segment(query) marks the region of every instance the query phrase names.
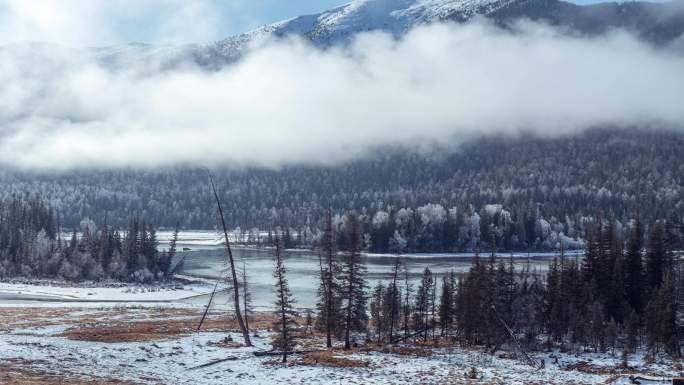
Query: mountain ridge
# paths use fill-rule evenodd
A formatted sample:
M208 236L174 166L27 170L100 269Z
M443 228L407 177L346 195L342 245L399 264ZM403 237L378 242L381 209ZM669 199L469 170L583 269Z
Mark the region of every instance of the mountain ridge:
M325 47L347 43L360 33L370 31L385 31L398 38L416 26L439 22L465 23L481 17L507 29L524 18L559 28L566 33L581 36L595 36L617 29L623 29L657 46L672 47L680 52L684 52L684 1L674 1L663 3L635 2L622 3L610 2L587 5L579 5L559 0L357 0L348 4L315 14L303 15L264 25L253 30L212 42L176 46L135 43L105 47L90 47L87 54L99 62L111 68L125 68L134 63L152 63L152 69L164 70L189 64L212 70L217 70L238 60L253 47L271 39L278 39L293 35L305 38L316 46ZM9 47L0 47L3 51Z

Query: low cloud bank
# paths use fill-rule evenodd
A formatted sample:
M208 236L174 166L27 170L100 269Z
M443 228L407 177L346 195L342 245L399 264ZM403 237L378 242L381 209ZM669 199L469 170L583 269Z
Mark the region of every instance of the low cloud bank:
M535 24L522 24L514 34L480 22L466 25L434 25L415 29L399 41L384 33L363 33L349 47L320 50L296 38L264 44L237 63L214 72L189 67L152 74L137 70L135 63L127 70L111 70L71 51L56 49L38 56L29 49L4 49L0 54L0 165L21 169L60 170L95 167L156 167L182 164L203 166L250 165L273 167L296 163L327 164L349 160L385 145L422 146L452 146L480 136L534 134L544 136L570 135L595 126L684 128L684 56L653 48L620 31L594 39L567 37L550 28Z

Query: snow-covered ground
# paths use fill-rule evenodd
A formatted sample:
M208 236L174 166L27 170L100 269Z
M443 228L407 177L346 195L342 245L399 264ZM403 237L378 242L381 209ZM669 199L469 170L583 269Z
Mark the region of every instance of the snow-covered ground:
M0 306L15 306L19 304L29 304L33 307L42 304L70 304L74 306L83 306L83 303L92 303L99 306L108 303L136 303L140 304L144 303L157 304L178 302L209 293L212 289L211 285L198 284L186 285L152 286L118 285L109 287L96 286L90 287L68 286L58 285L0 282Z
M179 315L160 313L150 308L122 310L114 314L110 311L94 309L71 309L45 316L49 322L37 325L29 320L11 320L11 308L3 312L3 323L8 326L0 339L0 363L9 362L25 366L28 370L81 379L117 379L139 384L224 384L228 383L253 384L526 384L629 384L628 373L616 369L621 362L619 357L608 354L586 354L579 356L555 353L537 353L534 358L547 362L544 369L536 370L515 359L489 355L476 350L466 350L458 348L435 348L430 356L401 355L374 351L356 351L350 355L337 350L334 355L351 361L365 363L366 367L333 367L301 362L298 356L291 357L292 364L284 365L274 362L275 357L256 357L252 353L270 349L269 333L263 329L253 340L255 346L250 348L215 345L228 334L238 344L242 339L238 333L227 331L216 331L170 335L165 340L130 342L97 342L72 340L58 334L65 331L82 328L93 328L113 321L134 323L163 316L169 319L199 319L200 312ZM637 356L629 363L634 366L633 371L645 375L671 377L679 374L673 362L669 361L645 365L641 356ZM477 368L478 379L468 379L465 374L473 367ZM204 367L198 366L227 358L231 360Z

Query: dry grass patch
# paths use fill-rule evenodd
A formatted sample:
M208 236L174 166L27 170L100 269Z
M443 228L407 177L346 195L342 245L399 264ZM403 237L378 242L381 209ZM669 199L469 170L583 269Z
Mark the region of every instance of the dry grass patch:
M151 320L127 322L114 322L106 324L98 324L85 326L81 325L67 330L56 335L72 340L111 343L159 341L172 339L179 336L191 334L196 331L199 324L199 317L183 319L163 319L154 316ZM235 320L214 318L204 320L201 331L208 332L233 332L238 330L238 325ZM250 321L250 327L254 329L261 329L273 322L273 316L265 314L253 317Z
M430 349L419 347L395 346L386 347L381 350L381 352L389 354L394 354L404 356L426 357L430 357L433 355L433 351Z
M3 308L0 314L0 324L4 330L10 330L16 328L31 328L53 326L63 324L68 321L68 315L76 310L72 309L60 308L9 308Z
M339 354L348 354L348 352L336 352L328 349L327 351L313 352L301 354L292 354L288 355L288 362L284 363L278 358L263 362L263 365L269 365L300 366L322 366L338 368L362 368L369 367L370 363L365 361L352 359L339 356Z
M111 343L157 341L170 339L181 335L190 334L196 330L198 322L187 320L154 320L152 321L126 322L115 323L107 325L85 326L87 327L79 326L57 334L58 337L63 337L72 340ZM226 321L214 320L206 320L201 331L226 331L230 330Z
M328 350L329 351L307 353L303 355L301 359L295 362L300 365L306 365L323 366L343 368L360 368L369 366L369 362L360 360L351 359L337 355L334 351Z
M75 376L62 374L52 373L36 368L36 366L45 366L48 362L40 361L31 361L19 359L8 359L0 364L0 384L9 385L134 385L136 383L114 379L100 378L86 379Z

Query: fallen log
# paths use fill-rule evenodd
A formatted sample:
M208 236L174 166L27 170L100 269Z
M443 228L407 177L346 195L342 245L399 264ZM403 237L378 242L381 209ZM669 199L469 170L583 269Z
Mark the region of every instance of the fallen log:
M304 354L311 353L324 352L328 350L322 350L318 349L320 350L306 350L290 351L286 352L278 351L257 351L253 352L254 356L260 357L265 356L282 356L285 352L289 355L296 354Z
M628 377L631 383L634 384L642 384L642 380L648 383L658 382L671 383L675 384L674 379L671 379L662 377L658 377L642 375L632 375Z
M234 356L230 356L230 357L212 361L201 365L189 368L188 370L193 370L207 367L224 362L229 361L235 361L239 359L239 358Z
M389 344L395 344L406 340L424 333L431 329L431 327L429 327L420 330L398 338L396 338L391 341L389 341Z

